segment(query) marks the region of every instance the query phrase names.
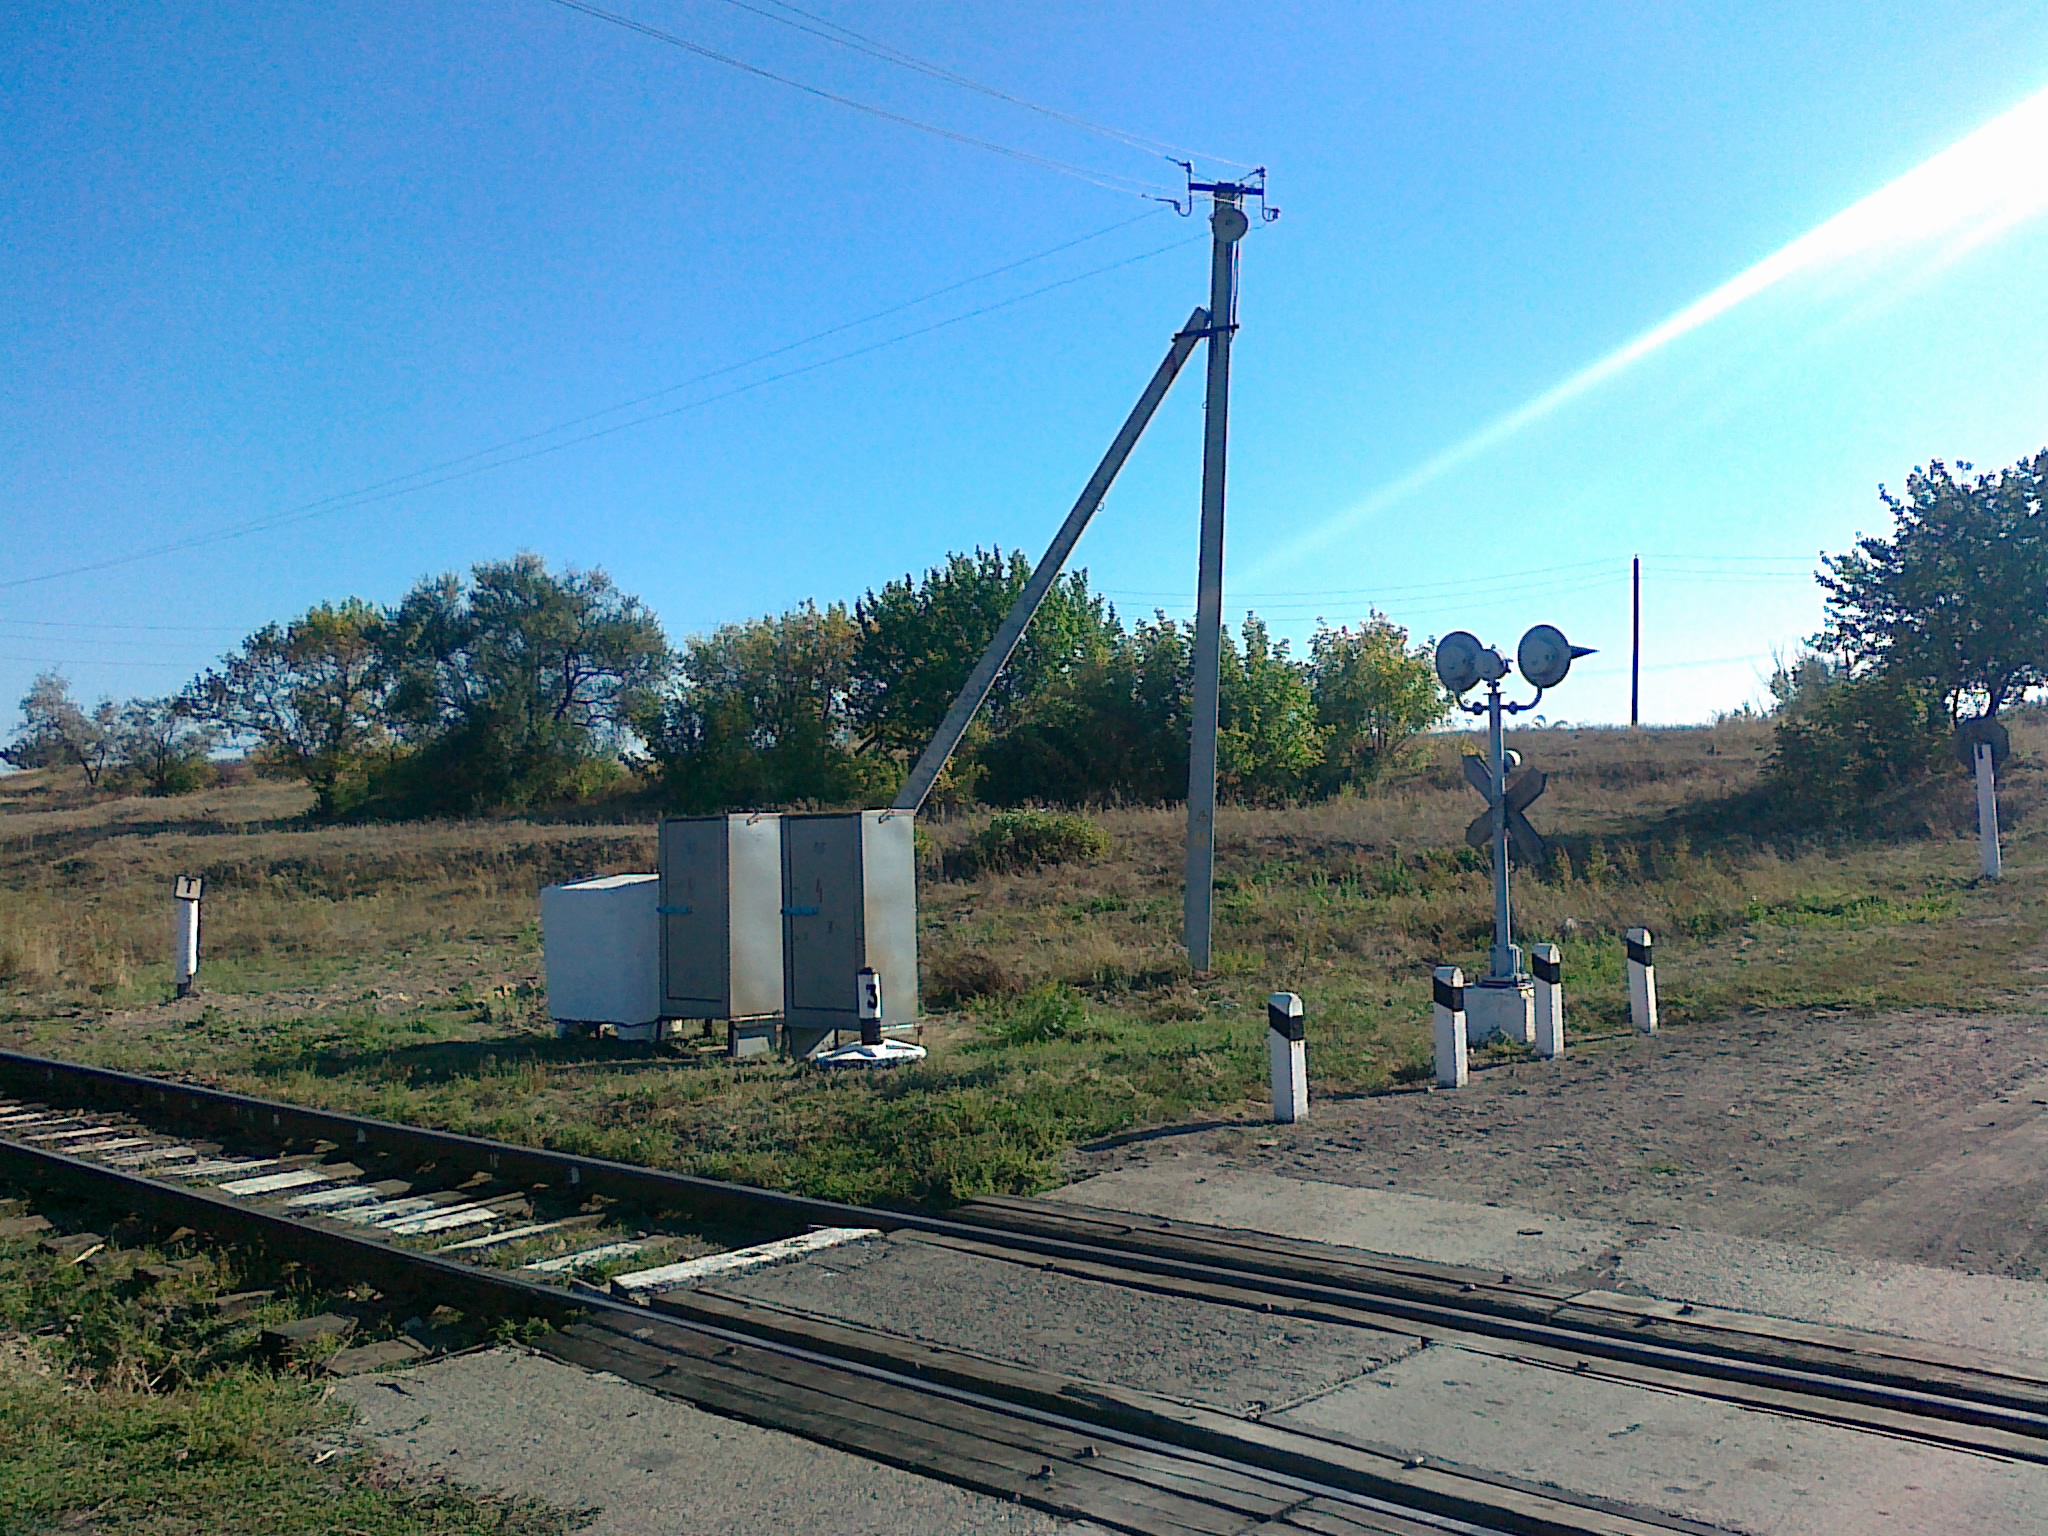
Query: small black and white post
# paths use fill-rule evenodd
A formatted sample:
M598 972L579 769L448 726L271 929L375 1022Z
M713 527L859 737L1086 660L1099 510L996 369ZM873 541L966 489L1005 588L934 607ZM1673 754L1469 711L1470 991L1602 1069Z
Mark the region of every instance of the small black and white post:
M1293 993L1278 992L1268 995L1269 1059L1273 1120L1277 1123L1294 1123L1308 1116L1309 1095L1306 1065L1304 1008L1301 999Z
M1982 874L1985 879L1997 880L2003 877L1996 798L1996 773L1993 745L1987 740L1978 740L1972 747L1979 829Z
M1466 1086L1469 1080L1467 1030L1465 1007L1465 980L1461 967L1447 966L1434 969L1433 980L1435 1081L1439 1087L1456 1088Z
M878 973L871 967L863 967L857 974L858 1010L860 1024L861 1044L868 1046L879 1046L883 1041L882 1026L883 1015L881 981Z
M1530 967L1534 982L1534 1044L1537 1055L1544 1059L1554 1059L1564 1054L1566 1047L1565 1015L1561 953L1557 944L1539 943L1530 947Z
M174 910L173 937L176 998L188 998L196 992L200 953L200 913L203 884L202 877L176 876L174 883Z
M1658 1027L1658 1011L1652 936L1648 928L1634 927L1625 931L1625 944L1631 1020L1636 1030L1644 1034L1656 1034Z

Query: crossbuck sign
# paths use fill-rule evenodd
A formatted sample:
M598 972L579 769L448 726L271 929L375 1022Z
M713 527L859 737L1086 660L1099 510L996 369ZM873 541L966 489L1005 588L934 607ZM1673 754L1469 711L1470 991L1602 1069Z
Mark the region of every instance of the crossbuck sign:
M1504 815L1509 848L1514 860L1526 867L1540 866L1548 857L1548 845L1523 814L1547 788L1547 774L1533 767L1510 778L1505 787ZM1469 825L1464 838L1469 845L1482 850L1490 846L1493 835L1493 809L1495 794L1491 770L1485 759L1469 754L1460 760L1467 780L1488 805ZM1503 752L1510 774L1519 766L1518 755L1511 751Z

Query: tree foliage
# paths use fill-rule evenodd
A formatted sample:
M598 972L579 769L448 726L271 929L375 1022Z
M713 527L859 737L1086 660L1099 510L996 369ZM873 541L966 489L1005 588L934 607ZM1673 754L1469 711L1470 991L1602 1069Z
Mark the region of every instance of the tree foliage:
M601 571L550 573L538 556L523 553L509 560L476 565L466 583L453 574L422 580L385 617L379 635L379 665L390 729L406 750L373 767L367 800L374 810L406 814L463 814L577 797L617 777L616 757L631 722L642 714L673 667L673 658L655 615Z
M1327 793L1346 785L1368 783L1382 776L1414 738L1444 721L1451 701L1436 679L1430 647L1409 647L1407 630L1376 612L1356 628L1320 625L1311 640L1307 674L1318 720L1325 733L1320 785Z
M1960 476L1938 460L1909 476L1904 497L1879 490L1894 520L1891 535L1862 537L1849 553L1825 558L1819 579L1827 594L1827 625L1815 644L1841 655L1858 674L1881 667L1913 680L1939 698L1952 721L1972 706L1991 716L2048 680L2048 511L2042 502L2048 479L2048 449L1996 474L1969 475L1969 464L1957 465Z
M129 700L119 714L119 759L122 775L149 794L161 796L185 793L207 786L215 777L211 755L219 740L219 729L200 719L193 699L181 696Z
M851 705L859 631L846 606L805 604L785 614L727 625L684 646L679 687L669 699L643 707L638 725L659 763L670 803L688 813L758 806L840 804L881 793L898 775L888 762L857 751Z
M976 549L972 555L956 553L915 581L908 575L862 597L853 614L857 634L850 679L849 716L868 742L915 758L935 733L953 701L1028 581L1032 567L1021 553ZM1089 588L1085 570L1061 576L1051 587L982 707L980 718L988 734L999 734L1013 723L1019 706L1078 669L1106 657L1119 634L1113 609Z
M120 781L167 794L203 781L221 744L241 745L260 768L300 778L313 789L316 815L462 815L584 800L625 787L650 768L669 806L686 811L881 803L932 736L1031 574L1021 554L979 549L867 592L856 605L810 603L691 638L672 651L654 614L600 571L552 571L531 553L421 580L389 608L350 598L259 629L179 696L82 711L54 673L36 681L10 761L80 764L95 783L110 764L123 764ZM940 796L1011 806L1174 802L1187 791L1193 629L1161 613L1128 626L1078 571L1054 583L939 785ZM1253 613L1221 638L1217 784L1223 799L1272 804L1337 791L1381 774L1405 742L1444 713L1425 649L1377 614L1355 629L1321 627L1304 661Z
M371 604L351 599L317 606L287 624L266 624L188 690L196 716L249 743L251 758L260 765L304 780L314 790L316 810L324 815L338 809L360 786L369 753L387 738L385 707L388 689L381 665L385 615Z
M1218 793L1232 800L1269 804L1298 800L1311 789L1323 757L1326 732L1320 724L1308 680L1290 658L1288 642L1272 643L1265 622L1248 613L1240 632L1241 647L1232 643L1226 630L1219 666L1218 757Z
M10 764L23 769L75 766L82 770L89 786L97 786L106 770L117 760L120 748L120 722L116 704L105 697L88 711L72 697L68 680L55 670L37 674L19 706L24 723L3 756Z

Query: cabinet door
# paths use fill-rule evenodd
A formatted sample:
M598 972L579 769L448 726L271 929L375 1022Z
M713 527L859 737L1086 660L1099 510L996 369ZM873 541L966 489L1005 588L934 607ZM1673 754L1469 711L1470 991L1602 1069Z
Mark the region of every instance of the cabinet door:
M727 831L724 817L671 819L661 825L659 857L664 976L664 1008L680 1018L725 1018L729 983L727 931Z
M783 827L787 877L784 889L789 1018L830 1014L857 1017L856 976L864 961L860 817L786 818Z

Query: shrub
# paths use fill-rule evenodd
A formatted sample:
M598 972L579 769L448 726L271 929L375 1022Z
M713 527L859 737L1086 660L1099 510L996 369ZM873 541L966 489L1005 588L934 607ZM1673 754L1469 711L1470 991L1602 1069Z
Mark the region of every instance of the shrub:
M1866 816L1876 800L1933 778L1947 746L1944 712L1925 687L1892 671L1882 670L1802 688L1779 714L1762 787L1775 817L1792 825Z
M1008 1005L989 1009L983 1018L983 1029L991 1038L1009 1045L1042 1043L1070 1037L1086 1027L1090 1018L1084 999L1070 987L1049 981L1033 988Z
M1032 869L1103 856L1109 849L1108 836L1088 817L1080 813L1030 809L997 812L985 827L971 838L960 856L964 873Z

